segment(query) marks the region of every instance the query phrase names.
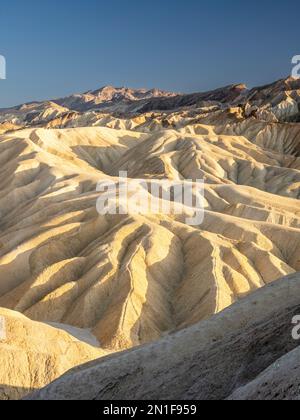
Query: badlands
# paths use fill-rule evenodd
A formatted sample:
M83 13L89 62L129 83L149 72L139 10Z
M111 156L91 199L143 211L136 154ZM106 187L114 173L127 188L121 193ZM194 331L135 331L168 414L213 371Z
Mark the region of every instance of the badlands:
M51 101L27 104L0 111L0 353L3 361L0 371L0 399L17 399L30 395L35 399L131 399L136 398L221 399L298 398L300 388L289 381L296 378L297 341L291 339L293 315L300 314L300 204L300 80L290 78L249 90L243 85L234 85L208 92L185 95L158 91L106 88ZM186 215L147 214L99 215L95 206L100 193L96 191L98 180L117 180L120 171L127 171L130 179L183 181L203 179L205 183L204 220L198 227L186 224ZM73 368L70 372L44 390L38 391Z

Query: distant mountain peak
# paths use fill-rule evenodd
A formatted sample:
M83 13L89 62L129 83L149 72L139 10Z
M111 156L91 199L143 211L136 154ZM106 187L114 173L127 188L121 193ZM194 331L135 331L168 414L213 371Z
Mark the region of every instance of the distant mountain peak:
M95 90L75 94L61 98L39 102L32 102L12 108L0 110L0 123L5 122L25 126L36 124L41 124L65 115L72 120L86 113L103 113L118 117L126 118L134 115L152 112L168 112L177 111L184 108L204 108L208 106L216 106L221 109L235 107L247 108L247 115L256 115L258 109L264 112L264 117L271 121L286 119L298 120L299 116L298 104L300 104L299 94L300 86L300 81L291 77L266 85L250 89L243 83L233 84L210 91L186 94L182 94L161 90L157 88L148 89L144 88L138 89L126 87L115 87L111 85L107 85ZM79 124L89 124L91 116L86 116Z

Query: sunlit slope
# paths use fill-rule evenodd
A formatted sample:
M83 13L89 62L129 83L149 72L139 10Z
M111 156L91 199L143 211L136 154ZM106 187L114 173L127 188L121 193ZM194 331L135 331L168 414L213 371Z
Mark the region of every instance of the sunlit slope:
M294 152L295 136L276 134L271 125L264 135L250 136L251 128L222 127L218 125L194 124L176 129L159 129L154 132L94 127L57 130L31 129L9 133L0 137L0 211L0 306L17 311L36 321L61 323L91 330L103 348L117 350L156 340L166 333L178 330L208 318L247 294L286 275L300 270L300 208L299 204L300 160ZM116 179L120 170L128 171L130 178L185 180L205 179L205 218L201 226L187 226L185 216L151 215L115 215L99 216L96 210L96 185L99 179Z
M56 327L37 322L33 322L17 312L13 312L5 309L0 309L0 318L1 322L0 337L0 350L1 358L0 381L0 400L18 399L46 385L57 378L68 370L80 364L104 356L105 354L90 337L90 333L74 329L70 329L71 333L64 331L64 326Z

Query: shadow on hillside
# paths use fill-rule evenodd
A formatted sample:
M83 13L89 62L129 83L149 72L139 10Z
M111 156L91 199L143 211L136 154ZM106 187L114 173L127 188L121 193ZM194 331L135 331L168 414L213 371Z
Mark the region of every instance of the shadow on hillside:
M27 388L0 384L0 401L17 401L22 399L30 395L37 390L33 389Z

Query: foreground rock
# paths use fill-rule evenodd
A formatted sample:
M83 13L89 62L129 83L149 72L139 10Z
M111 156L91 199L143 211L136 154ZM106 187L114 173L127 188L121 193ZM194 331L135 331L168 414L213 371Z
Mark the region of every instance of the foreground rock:
M82 400L155 399L248 399L297 399L299 395L298 379L299 375L299 350L297 341L292 339L292 318L300 312L300 275L292 275L260 290L209 320L153 344L87 364L70 372L46 388L34 394L31 398L35 400L65 400L78 399Z
M300 368L299 364L300 356L300 349L299 347L292 351L277 361L270 367L256 378L255 380L237 390L229 399L234 400L300 400L300 394L299 386Z
M0 309L0 351L1 357L0 380L0 400L5 400L18 399L38 388L45 386L71 368L77 365L100 357L105 353L101 350L83 342L82 331L74 330L75 333L81 334L79 339L61 329L55 328L45 324L31 321L22 315L5 309Z

